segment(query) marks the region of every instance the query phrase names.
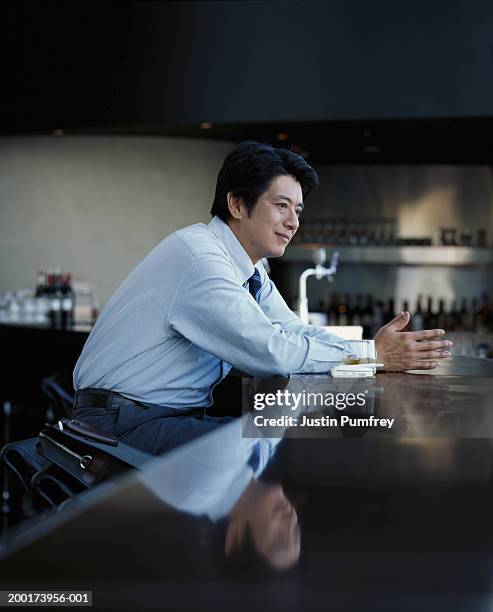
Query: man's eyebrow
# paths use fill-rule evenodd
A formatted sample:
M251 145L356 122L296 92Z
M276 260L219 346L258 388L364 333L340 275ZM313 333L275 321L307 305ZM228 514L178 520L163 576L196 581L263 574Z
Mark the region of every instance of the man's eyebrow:
M279 194L275 196L275 199L283 199L291 203L293 202L293 200L287 196L280 194ZM301 209L304 209L304 205L303 202L300 202L295 205L301 207Z

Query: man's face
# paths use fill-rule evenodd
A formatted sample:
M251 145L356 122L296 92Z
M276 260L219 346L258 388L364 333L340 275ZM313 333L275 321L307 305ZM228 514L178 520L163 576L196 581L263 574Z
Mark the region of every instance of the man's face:
M300 546L301 540L297 514L294 508L285 496L282 487L278 485L268 484L257 500L256 504L252 511L248 521L250 526L254 543L257 551L267 559L273 567L280 569L288 568L298 561L300 554Z
M236 236L254 263L265 257L278 257L282 255L299 226L299 215L303 209L301 184L292 176L288 175L281 175L272 180L267 190L260 196L249 218L245 206L241 203L237 208L239 215L229 224Z
M247 528L250 527L253 543L257 552L265 558L273 568L284 569L291 567L298 561L300 555L301 535L297 514L294 508L285 496L281 485L252 480L247 490L234 508L226 531L225 552L227 556L243 545Z

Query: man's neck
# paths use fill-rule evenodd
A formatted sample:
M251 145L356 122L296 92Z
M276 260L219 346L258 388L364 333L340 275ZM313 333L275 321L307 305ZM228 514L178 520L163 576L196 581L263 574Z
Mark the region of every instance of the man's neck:
M257 264L260 258L251 252L251 248L245 242L241 235L239 223L233 219L229 219L226 223L250 258L254 266Z

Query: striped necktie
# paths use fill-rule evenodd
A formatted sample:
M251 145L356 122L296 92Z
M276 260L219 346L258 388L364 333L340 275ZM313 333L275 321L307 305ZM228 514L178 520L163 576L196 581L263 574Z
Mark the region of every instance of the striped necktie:
M254 268L254 272L252 276L248 280L249 291L257 303L258 303L260 299L261 279L259 270L256 268Z

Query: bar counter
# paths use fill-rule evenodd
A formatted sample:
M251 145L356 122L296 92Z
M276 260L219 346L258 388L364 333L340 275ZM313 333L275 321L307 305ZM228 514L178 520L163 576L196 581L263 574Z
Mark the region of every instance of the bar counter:
M393 428L332 426L312 429L281 428L280 438L252 437L247 422L253 413L153 461L142 472L132 472L117 483L101 485L52 517L22 533L0 563L3 589L92 590L96 610L256 609L385 610L490 610L493 593L492 481L493 469L493 362L457 357L430 374L378 374L370 391L373 400L359 410L359 417L395 418ZM282 493L296 509L298 548L289 569L275 569L265 556L255 555L234 565L225 553L224 532L232 495L248 485L252 453L257 448L268 446L270 459L258 479L268 496ZM304 380L245 381L244 399L254 392L274 392L276 384L284 390L292 384L304 384L313 389L333 389L331 377L300 377ZM261 517L265 527L275 523L276 510L268 509ZM324 413L340 419L345 410L309 410L311 416Z

